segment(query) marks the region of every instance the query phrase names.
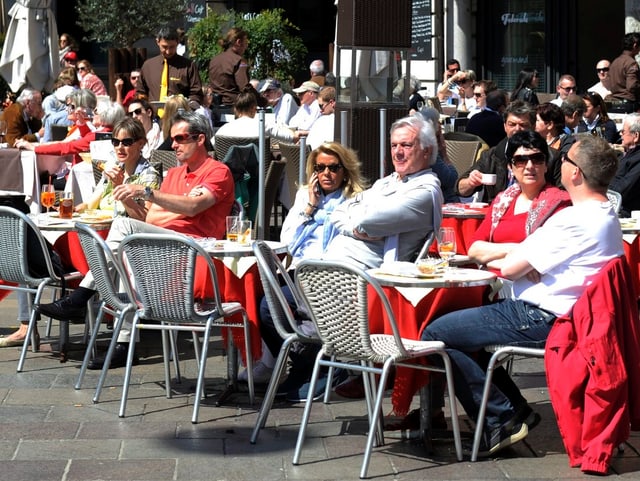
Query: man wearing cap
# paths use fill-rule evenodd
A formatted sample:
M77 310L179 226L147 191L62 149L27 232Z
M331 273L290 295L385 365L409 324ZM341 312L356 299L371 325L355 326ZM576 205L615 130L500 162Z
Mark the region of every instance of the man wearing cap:
M281 125L289 125L290 119L295 115L298 110L297 104L291 94L283 92L280 82L272 78L268 78L259 83L257 90L267 102L272 109L275 116L275 123Z
M75 68L77 63L78 59L77 53L74 51L69 51L64 55L63 60L64 64L64 68L66 68L70 67Z
M308 131L321 114L317 99L320 88L318 84L312 81L304 81L301 86L292 90L298 95L301 104L295 116L290 120L289 125L292 128L304 131Z

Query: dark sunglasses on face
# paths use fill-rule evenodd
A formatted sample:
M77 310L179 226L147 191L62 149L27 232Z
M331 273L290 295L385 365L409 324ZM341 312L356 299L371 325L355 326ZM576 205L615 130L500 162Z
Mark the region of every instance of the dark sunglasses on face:
M178 134L172 137L171 138L172 142L175 142L179 144L183 144L196 139L198 138L199 134Z
M113 138L112 137L111 142L114 147L118 147L122 142L122 145L126 147L130 147L132 145L136 142L136 139L131 138L127 138L121 139Z
M66 104L66 109L69 111L74 111L76 108L76 106L72 104Z
M328 165L320 164L315 164L314 167L314 171L318 173L323 173L327 168L332 173L337 173L343 166L339 163L337 164L332 164Z
M132 117L135 115L137 116L141 114L143 110L142 108L138 108L133 111L127 113L128 116Z
M604 73L609 72L609 68L607 67L605 68L596 68L597 72L602 73Z
M546 163L546 159L544 154L540 152L526 155L514 155L511 160L511 163L517 168L522 168L526 166L529 161L531 161L533 165L542 165Z
M87 68L83 66L79 66L78 68L77 66L77 70L82 71L86 71L87 69Z

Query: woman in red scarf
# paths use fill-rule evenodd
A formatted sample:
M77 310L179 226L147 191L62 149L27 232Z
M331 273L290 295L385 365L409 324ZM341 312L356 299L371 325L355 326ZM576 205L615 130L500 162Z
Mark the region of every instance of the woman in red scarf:
M547 182L546 177L550 155L545 139L535 131L524 131L516 134L510 138L506 152L506 157L509 163L509 171L514 183L496 197L490 207L489 212L475 234L468 252L471 259L499 274L501 261L513 248L547 220L550 216L571 204L568 194Z

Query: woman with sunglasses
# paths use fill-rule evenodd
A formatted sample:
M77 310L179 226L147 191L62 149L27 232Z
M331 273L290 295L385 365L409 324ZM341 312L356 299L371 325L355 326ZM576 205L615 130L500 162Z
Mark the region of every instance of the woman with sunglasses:
M307 159L306 168L308 183L298 190L295 201L282 226L280 241L288 245L293 267L304 258L320 258L332 238L338 233L336 229L328 220L334 208L365 189L365 184L360 173L360 163L356 153L352 150L336 142L327 142L312 151ZM259 383L269 382L275 361L283 341L275 329L266 300L262 299L260 306L260 328L264 343L262 358L254 363L254 382ZM315 354L309 351L306 356L299 354L293 356L288 378L280 387L283 394L294 393L309 380ZM296 309L293 297L285 285L283 289L292 309ZM239 380L247 380L247 374L245 370L239 374Z
M620 134L614 121L608 117L606 106L604 101L598 93L592 92L587 92L581 96L585 102L586 108L583 117L578 126L578 132L589 132L595 135L601 136L611 144L618 144L621 140Z
M539 77L538 72L534 69L530 67L525 67L520 71L516 85L511 95L510 101L522 100L535 107L540 104L534 89L538 87Z
M164 139L162 130L156 121L153 107L144 99L139 98L134 100L127 106L127 115L140 122L145 130L147 142L143 149L142 153L143 157L149 159L152 151L158 148L162 143Z
M505 190L499 193L493 201L484 220L476 232L468 252L472 260L500 274L500 262L513 248L547 220L553 214L571 204L567 192L548 183L546 179L550 156L546 140L539 133L532 131L524 131L514 134L509 140L506 152L509 171L515 182Z
M80 60L76 67L81 88L85 88L91 90L98 96L107 96L108 94L107 90L103 82L94 72L91 64L86 60Z
M115 151L117 163L109 164L105 167L101 181L97 185L91 198L86 202L82 202L75 207L75 212L81 212L88 209L114 210L114 215L122 215L141 220L145 220L148 204L142 199L136 200L129 198L122 202L116 202L113 196L113 190L117 185L126 184L144 185L156 190L160 185L160 174L141 154L147 141L144 128L140 122L130 117L126 117L118 122L113 129L111 142Z

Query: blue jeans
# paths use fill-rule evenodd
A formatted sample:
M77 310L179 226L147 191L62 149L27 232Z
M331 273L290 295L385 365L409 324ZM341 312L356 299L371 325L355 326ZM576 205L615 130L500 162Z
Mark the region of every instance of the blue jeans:
M555 319L553 314L518 300L504 299L494 304L452 312L432 321L423 332L422 339L444 341L453 366L456 395L468 415L475 420L479 409L485 380L485 368L479 364L474 353L490 345L501 344L531 346L546 339ZM485 427L488 432L510 420L515 414L514 406L508 397L499 389L494 386L490 393L487 410Z

